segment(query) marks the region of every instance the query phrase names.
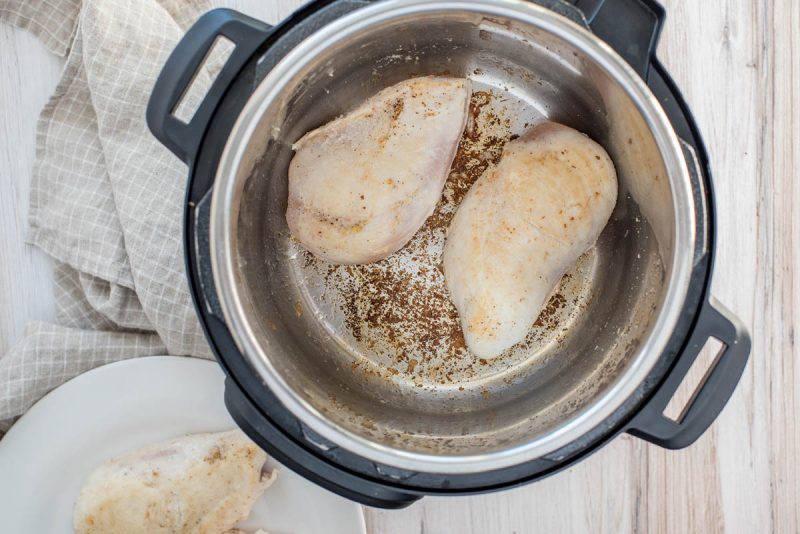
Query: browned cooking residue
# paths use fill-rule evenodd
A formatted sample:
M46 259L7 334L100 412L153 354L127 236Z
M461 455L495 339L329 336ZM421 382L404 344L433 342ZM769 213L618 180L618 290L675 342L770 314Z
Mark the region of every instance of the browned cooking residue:
M305 266L313 268L325 278L327 287L334 287L339 296L346 327L357 342L375 354L382 355L386 362L383 375L362 360L353 363L352 368L365 374L390 379L398 375L413 380L418 387L428 380L441 384L453 383L476 374L479 367L489 362L473 357L467 350L457 311L450 299L441 266L441 252L447 229L458 207L470 188L489 166L500 159L504 146L511 138L511 121L491 105L494 96L491 92L479 91L472 94L468 125L459 145L441 200L432 216L403 249L382 261L366 265L349 266L328 264L303 250ZM556 294L543 312L540 321L545 321L563 306L564 297ZM490 394L481 392L487 400Z
M533 326L544 327L555 327L558 322L558 313L567 303L566 298L560 293L554 293L542 311Z
M510 132L511 124L509 117L502 117L488 107L493 99L492 93L481 91L473 93L471 98L468 124L458 148L444 192L444 201L440 204L433 217L443 219L432 223L448 225L456 209L470 188L490 165L499 161L505 145L512 136ZM442 218L443 212L448 216Z

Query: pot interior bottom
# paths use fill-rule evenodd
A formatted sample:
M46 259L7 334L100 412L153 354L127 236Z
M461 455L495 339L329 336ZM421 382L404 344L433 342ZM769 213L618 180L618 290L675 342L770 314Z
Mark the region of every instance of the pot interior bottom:
M329 394L328 410L349 416L353 425L378 432L383 425L353 403L349 393L358 389L358 396L405 413L396 419L410 435L458 432L462 436L477 430L472 424L449 429L453 414L470 414L480 421L498 411L524 409L555 421L575 407L575 399L591 398L598 388L603 388L629 353L618 346L636 347L642 325L634 321L609 333L599 319L609 320L609 312L602 303L593 301L604 286L620 287L620 295L638 299L642 293L621 288L619 272L614 276L613 257L620 244L619 233L629 233L628 246L643 247L653 238L648 225L628 212L636 207L624 200L598 243L583 255L561 280L525 340L493 360L479 359L466 348L456 309L449 298L440 264L447 228L466 192L487 166L500 158L504 144L545 119L541 105L526 95L511 94L500 81L481 76L473 73L474 86L470 119L437 210L407 246L387 259L373 264L354 266L334 265L313 256L287 235L281 238L291 286L297 290L290 303L294 317L335 349L331 364L350 376L339 394ZM637 261L627 267L627 282L639 289L648 284L653 287L643 293L653 299L648 308L654 310L664 273L657 254L640 254ZM534 391L539 400L540 411L524 400ZM551 409L565 399L561 413Z
M548 365L562 366L571 358L552 359L568 332L580 323L581 311L587 305L597 264L597 252L594 248L585 254L562 280L524 341L495 359L478 359L467 349L456 309L449 297L441 264L446 231L463 197L489 164L499 161L505 142L545 119L533 105L483 81L476 84L471 103L469 126L463 137L442 197L433 215L404 248L383 261L366 265L336 265L317 258L290 239L286 242L294 278L302 291L295 312L321 319L321 324L349 357L351 370L365 380L396 391L393 397L438 399L443 396L481 399L482 405L496 391L524 376L536 374L543 376ZM437 404L420 403L419 409L436 412L442 408Z

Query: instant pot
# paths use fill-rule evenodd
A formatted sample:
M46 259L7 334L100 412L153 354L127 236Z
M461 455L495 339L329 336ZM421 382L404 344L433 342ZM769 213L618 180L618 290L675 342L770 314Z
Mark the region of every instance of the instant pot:
M734 391L749 357L750 341L744 326L709 295L715 245L714 199L708 157L690 111L655 53L665 11L652 0L314 0L274 27L230 10L213 10L199 19L176 47L155 84L147 112L148 125L156 137L189 166L184 225L187 275L197 311L209 342L227 376L225 402L237 425L278 461L330 491L371 506L399 509L426 495L462 495L501 490L538 480L579 462L623 431L670 450L689 446L710 426ZM342 115L382 89L410 77L434 74L471 78L476 88L499 95L509 112L511 128L521 130L539 120L554 120L576 128L603 144L616 164L620 186L619 202L596 246L584 260L574 290L585 298L547 337L491 365L477 366L447 382L434 382L410 368L386 377L387 360L353 337L336 308L324 304L324 288L289 235L285 219L288 168L292 144L308 131ZM177 119L175 112L220 37L232 42L234 49L189 120ZM723 347L680 418L668 418L663 412L709 338L721 340Z

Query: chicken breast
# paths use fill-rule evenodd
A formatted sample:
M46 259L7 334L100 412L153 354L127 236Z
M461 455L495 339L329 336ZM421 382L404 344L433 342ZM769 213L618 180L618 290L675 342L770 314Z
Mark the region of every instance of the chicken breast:
M237 522L247 517L255 501L273 480L273 474L263 471L267 455L239 430L229 432L192 435L145 448L114 459L99 467L88 477L76 502L73 520L74 531L79 534L221 534L233 528Z
M561 277L575 261L595 243L613 211L617 197L617 180L614 165L604 149L582 133L559 124L545 123L534 128L522 137L506 144L500 163L488 168L468 192L449 228L443 258L443 268L448 289L459 314L467 345L474 354L483 358L493 358L524 339Z
M292 235L311 253L333 263L356 264L370 263L385 258L403 247L431 215L439 200L468 117L471 86L470 80L438 77L423 77L405 81L383 90L352 112L307 134L293 146L296 153L290 165L287 222Z

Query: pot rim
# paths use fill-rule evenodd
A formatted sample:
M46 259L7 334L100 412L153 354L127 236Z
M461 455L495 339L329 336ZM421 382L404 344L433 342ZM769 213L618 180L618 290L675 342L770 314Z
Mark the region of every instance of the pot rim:
M360 456L382 464L420 472L448 474L471 474L501 469L542 457L567 445L601 424L629 398L646 378L666 348L683 309L691 277L695 234L695 216L690 176L678 137L656 98L638 74L607 44L577 24L540 6L521 0L386 0L361 8L330 23L312 34L284 56L254 91L237 120L225 145L217 170L210 212L210 243L212 271L223 313L235 341L245 358L275 395L293 415L324 438ZM631 364L617 381L595 402L546 434L526 443L502 450L481 454L446 456L407 451L371 441L333 423L295 392L270 363L245 315L235 278L236 269L232 235L236 221L231 207L236 194L235 177L258 122L268 107L281 93L285 81L293 78L315 55L316 51L323 50L376 23L411 14L432 11L470 11L514 20L553 34L581 50L628 94L652 132L668 170L676 223L673 255L666 295L650 335L640 346Z

